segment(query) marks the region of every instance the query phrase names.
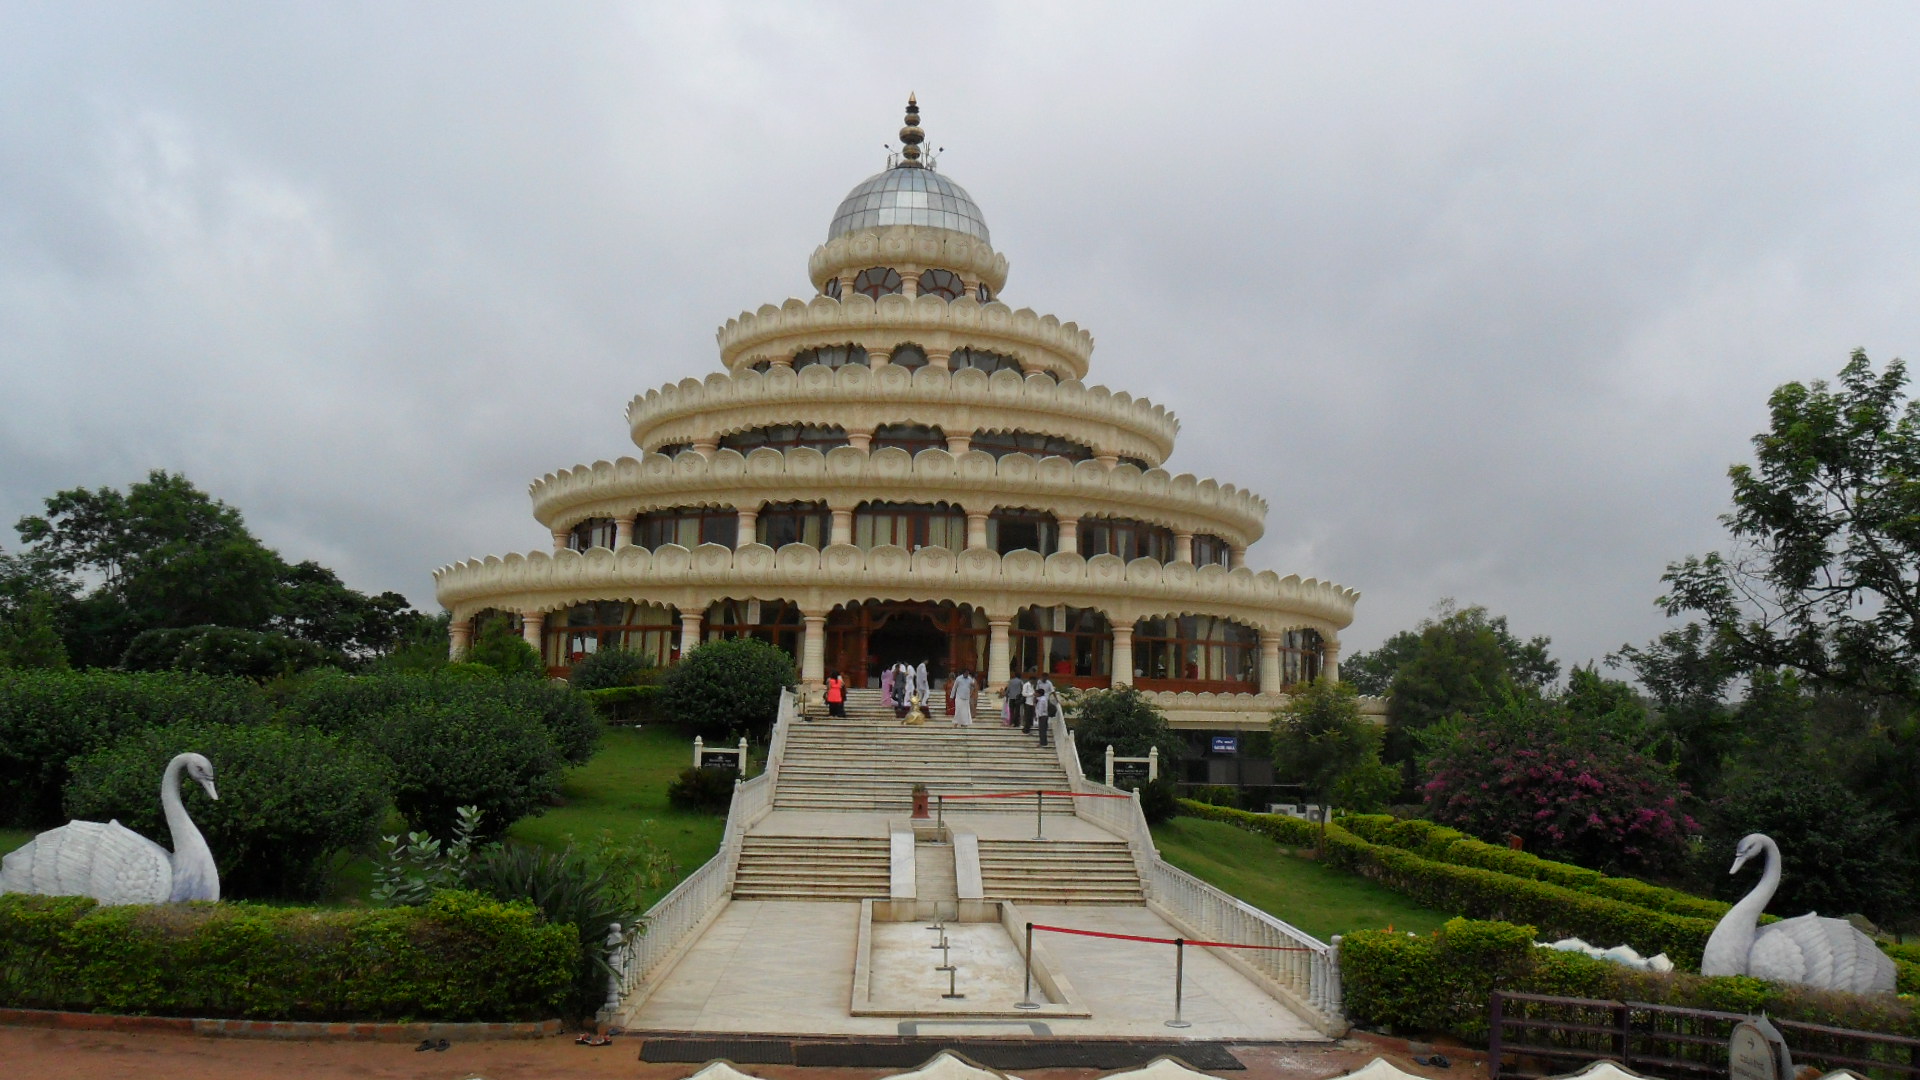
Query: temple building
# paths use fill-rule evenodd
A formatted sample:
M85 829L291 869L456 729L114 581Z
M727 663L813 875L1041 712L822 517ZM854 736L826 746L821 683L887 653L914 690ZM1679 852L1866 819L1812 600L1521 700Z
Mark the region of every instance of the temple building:
M624 646L666 665L702 641L750 635L792 652L804 687L817 688L836 669L863 686L894 661L926 661L937 679L970 668L997 690L1013 672L1043 671L1075 688L1132 685L1151 694L1178 728L1261 731L1290 686L1337 671L1340 631L1351 622L1358 593L1330 583L1246 567L1246 550L1263 534L1266 502L1247 490L1166 470L1179 423L1163 406L1086 382L1094 339L1078 325L1003 303L1009 260L993 247L985 216L962 186L935 170L911 99L897 156L843 199L807 265L812 295L738 315L718 330L721 370L635 396L625 414L638 455L551 472L531 485L533 515L550 534L551 550L464 561L435 572L438 600L453 613L453 652L465 651L476 618L497 611L512 619L557 675L594 650Z

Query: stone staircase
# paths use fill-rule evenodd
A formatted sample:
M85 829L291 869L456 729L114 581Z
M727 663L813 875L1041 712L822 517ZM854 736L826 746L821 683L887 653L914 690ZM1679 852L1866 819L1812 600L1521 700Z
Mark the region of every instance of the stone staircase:
M1039 748L1036 738L1000 724L997 718L982 718L969 728L953 728L945 715L931 715L925 725L903 727L873 689L850 692L846 719L827 717L823 706L789 731L774 806L778 810L906 813L911 809L913 784L923 782L934 796L1065 789L1068 783L1054 747ZM1033 813L1036 800L1030 795L1015 798L959 800L946 804L949 811ZM1071 799L1049 795L1044 798L1047 814L1072 814Z
M888 839L764 835L750 834L744 838L733 893L735 900L854 900L888 897L890 886L890 852Z
M981 840L978 847L985 898L1033 904L1135 904L1144 902L1139 875L1129 847L1124 841Z

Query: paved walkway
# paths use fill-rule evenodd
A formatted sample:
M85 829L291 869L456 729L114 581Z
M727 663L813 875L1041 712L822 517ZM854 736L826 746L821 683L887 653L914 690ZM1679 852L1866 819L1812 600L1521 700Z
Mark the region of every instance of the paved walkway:
M626 1021L630 1030L892 1035L901 1033L897 1018L849 1016L860 904L750 901L731 903L651 996ZM1173 950L1167 946L1050 934L1045 945L1092 1015L1088 1019L1048 1018L1052 1033L1059 1036L1322 1041L1322 1036L1236 971L1200 950L1188 950L1183 1015L1193 1026L1178 1030L1164 1026L1173 1013ZM1034 921L1090 930L1163 937L1179 936L1171 926L1142 906L1075 905L1021 908Z

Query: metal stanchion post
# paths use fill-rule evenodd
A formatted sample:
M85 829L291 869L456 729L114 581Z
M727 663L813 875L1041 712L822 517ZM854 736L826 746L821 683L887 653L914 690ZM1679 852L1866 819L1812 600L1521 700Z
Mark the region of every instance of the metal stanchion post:
M1044 840L1044 795L1042 791L1036 789L1036 840Z
M936 797L936 833L939 835L944 835L943 829L944 815L944 794L938 794Z
M957 976L954 968L950 967L946 970L948 970L950 981L949 992L941 996L945 999L957 1000L964 999L966 995L957 992L956 980Z
M1034 925L1029 921L1026 925L1026 950L1025 954L1026 964L1025 983L1022 1000L1015 1004L1015 1008L1021 1010L1036 1010L1040 1008L1040 1004L1033 1001L1031 992L1032 980L1033 933Z
M948 944L944 937L941 943L938 947L942 950L943 956L941 965L936 966L935 970L951 972L955 970L948 954Z
M1176 938L1174 942L1176 946L1176 974L1175 1017L1165 1025L1172 1028L1186 1028L1192 1025L1182 1018L1184 961L1184 938Z

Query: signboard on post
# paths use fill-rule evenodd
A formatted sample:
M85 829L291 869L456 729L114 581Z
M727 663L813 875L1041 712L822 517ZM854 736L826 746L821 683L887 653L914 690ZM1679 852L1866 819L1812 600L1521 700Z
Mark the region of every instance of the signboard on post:
M1144 759L1121 759L1115 758L1113 766L1114 781L1117 785L1142 784L1149 781L1149 765Z
M1211 740L1211 749L1214 754L1232 755L1237 754L1239 740L1237 736L1214 735Z
M728 749L724 750L704 750L698 767L705 769L723 769L731 771L739 771L739 758L736 750Z
M1735 1027L1729 1041L1729 1080L1793 1080L1795 1070L1783 1036L1765 1017L1754 1017L1740 1022Z

